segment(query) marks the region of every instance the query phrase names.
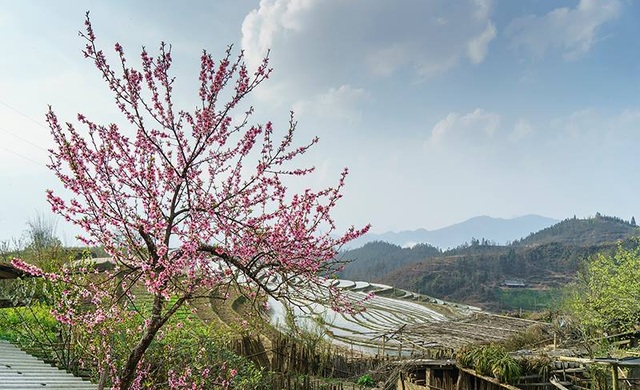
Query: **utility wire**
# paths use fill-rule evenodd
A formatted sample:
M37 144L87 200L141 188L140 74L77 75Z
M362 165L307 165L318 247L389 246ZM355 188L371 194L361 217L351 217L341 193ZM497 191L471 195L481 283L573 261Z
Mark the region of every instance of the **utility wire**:
M14 137L44 152L48 152L46 149L27 139L4 128L0 127L0 131L1 131ZM41 127L46 128L42 123L34 119L28 115L12 106L1 100L0 99L0 104L8 108ZM37 165L40 167L44 167L42 163L20 153L10 149L4 146L0 146L0 148L21 158Z
M43 167L43 163L39 162L36 161L31 158L26 156L22 154L9 149L2 146L0 146L0 148L22 158L35 164L42 168Z
M29 120L42 128L49 129L40 122L9 104L0 99L0 104L15 112L25 118ZM4 128L0 127L0 131L10 135L40 150L44 152L48 153L48 150L33 142L15 133ZM3 146L0 146L0 148L21 158L37 165L40 167L44 167L42 163L20 153Z
M20 136L8 130L1 127L0 126L0 131L4 132L33 146L45 152L49 152L47 150L36 144L23 137Z
M39 126L44 128L48 130L48 127L44 126L41 122L36 120L30 116L10 105L0 99L0 104L1 104L13 111L26 118L33 122Z

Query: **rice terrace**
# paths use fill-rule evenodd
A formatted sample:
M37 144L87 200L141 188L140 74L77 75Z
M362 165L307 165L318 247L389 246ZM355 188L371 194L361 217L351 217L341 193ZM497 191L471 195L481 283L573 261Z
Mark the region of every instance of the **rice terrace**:
M539 323L535 321L497 315L482 311L480 308L449 302L381 284L343 280L338 280L333 283L346 292L348 297L355 302L363 302L363 311L353 314L335 312L329 308L300 302L300 307L294 308L299 327L308 328L319 323L328 339L345 348L368 354L410 355L421 355L426 352L441 349L453 350L472 343L502 341ZM273 324L284 323L284 308L275 300L270 300L271 308L270 320ZM368 293L374 293L373 298L365 300Z

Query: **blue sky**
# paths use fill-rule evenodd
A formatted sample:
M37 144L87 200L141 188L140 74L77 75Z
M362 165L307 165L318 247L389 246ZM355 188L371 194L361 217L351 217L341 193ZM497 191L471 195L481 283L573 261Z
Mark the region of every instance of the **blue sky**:
M318 188L334 184L343 166L351 169L344 200L335 213L339 227L372 223L374 232L441 227L480 215L508 218L532 213L559 219L590 216L598 212L627 219L640 217L638 159L640 140L640 3L629 0L536 1L486 0L350 0L191 1L186 5L172 1L137 2L121 1L6 1L0 2L0 154L0 241L19 236L36 213L49 212L43 192L48 188L61 189L45 165L51 140L43 118L48 104L52 104L62 119L71 121L79 111L101 122L119 120L106 86L80 53L83 43L76 33L82 28L84 13L89 8L100 44L109 51L117 40L132 57L143 45L154 50L162 40L172 44L180 100L188 108L195 105L198 59L202 49L221 54L229 43L245 50L249 65L255 65L269 48L275 75L251 97L258 123L270 120L284 129L289 110L296 111L300 141L319 135L321 143L305 157L305 162L317 166L318 172L306 185ZM64 240L71 241L75 231L61 220L57 227Z

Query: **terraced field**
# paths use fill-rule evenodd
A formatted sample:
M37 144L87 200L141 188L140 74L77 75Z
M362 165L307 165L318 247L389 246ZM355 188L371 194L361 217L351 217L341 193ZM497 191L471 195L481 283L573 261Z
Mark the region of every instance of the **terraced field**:
M401 354L405 355L435 348L456 348L470 343L502 340L524 330L533 325L545 326L534 321L500 316L482 311L478 308L449 302L385 285L343 280L332 282L344 292L351 301L361 303L365 310L356 314L340 313L319 304L301 301L296 301L297 307L290 307L299 326L312 332L322 333L327 340L339 345L370 354ZM280 302L270 298L270 322L279 328L286 328L285 306ZM365 300L366 295L374 292L373 298Z

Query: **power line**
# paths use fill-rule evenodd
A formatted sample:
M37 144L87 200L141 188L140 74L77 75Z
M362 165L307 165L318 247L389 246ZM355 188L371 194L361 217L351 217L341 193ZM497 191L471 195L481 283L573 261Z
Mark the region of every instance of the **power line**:
M49 153L46 149L35 143L15 133L4 128L0 127L0 131L10 135L40 150ZM41 127L46 128L43 124L39 122L23 112L5 102L0 99L0 104L8 108ZM21 154L15 151L2 146L0 148L33 163L37 164L38 166L42 166L42 164L36 161L31 158Z
M48 127L44 126L41 122L36 120L30 116L10 105L0 99L0 103L11 110L28 119L36 124L41 127L48 129Z
M15 133L4 128L0 127L0 131L10 135L40 150L48 153L48 150L33 142ZM46 129L48 128L38 121L21 111L5 102L0 99L0 104L6 107L15 112L39 126ZM43 164L27 156L3 146L0 146L0 148L23 159L35 164L42 168Z
M20 157L33 163L37 165L42 168L43 166L44 165L40 162L38 162L22 154L9 149L2 146L0 146L0 149L2 149L8 152Z
M16 134L12 132L1 127L0 126L0 131L2 131L33 146L45 152L49 152L47 150L32 142L27 139Z

